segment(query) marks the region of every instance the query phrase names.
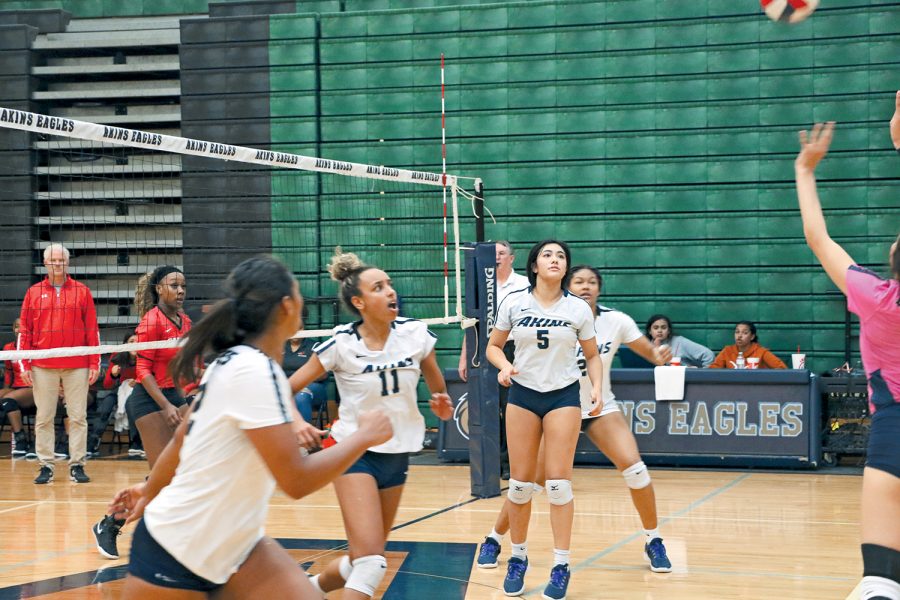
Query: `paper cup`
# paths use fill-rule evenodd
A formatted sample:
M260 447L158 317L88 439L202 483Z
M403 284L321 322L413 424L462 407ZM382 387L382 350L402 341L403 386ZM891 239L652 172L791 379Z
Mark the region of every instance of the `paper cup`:
M681 357L672 357L670 362L670 366L681 366Z
M791 355L792 361L792 369L805 369L805 361L806 355L803 353L794 353Z
M746 359L747 369L752 369L754 370L759 368L760 359L757 357L750 357Z

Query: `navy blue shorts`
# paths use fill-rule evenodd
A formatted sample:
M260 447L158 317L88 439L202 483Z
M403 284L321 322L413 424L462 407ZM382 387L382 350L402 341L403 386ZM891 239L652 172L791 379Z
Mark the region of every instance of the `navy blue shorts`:
M559 408L570 407L581 408L580 397L580 383L576 381L563 388L546 392L539 392L521 385L513 381L511 385L508 400L508 404L514 405L532 412L542 419L550 412Z
M374 478L378 489L385 489L406 484L409 461L409 453L403 453L391 454L368 451L346 470L344 474L363 473L370 475Z
M160 407L141 384L136 384L132 392L129 396L126 402L126 412L129 418L130 423L136 423L138 419L149 414L161 411ZM172 405L178 408L189 402L181 396L176 388L163 388L160 391Z
M900 479L900 402L877 408L871 419L871 425L868 442L866 466L887 472Z
M141 518L133 534L128 573L148 583L162 587L204 592L211 592L221 588L223 584L216 584L195 574L180 563L155 541Z

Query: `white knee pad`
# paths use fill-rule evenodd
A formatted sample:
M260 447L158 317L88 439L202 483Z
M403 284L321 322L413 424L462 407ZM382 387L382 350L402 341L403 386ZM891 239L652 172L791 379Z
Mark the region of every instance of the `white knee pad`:
M343 555L339 561L339 572L342 579L346 582L350 577L352 571L352 567L349 555Z
M572 501L574 497L571 481L559 479L549 479L545 481L548 499L550 503L556 505L565 505Z
M643 489L650 485L651 479L647 468L643 461L640 461L624 470L622 473L628 487L632 489Z
M384 556L380 555L369 555L358 558L352 562L352 571L347 579L344 587L358 591L371 597L379 586L386 573L387 562Z
M520 505L528 503L531 499L534 489L534 484L531 482L524 482L513 479L509 479L508 498L511 502Z

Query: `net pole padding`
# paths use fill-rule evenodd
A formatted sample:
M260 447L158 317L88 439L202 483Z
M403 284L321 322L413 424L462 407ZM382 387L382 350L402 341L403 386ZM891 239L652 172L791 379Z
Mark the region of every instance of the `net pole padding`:
M454 185L453 191L454 195L453 210L454 208L454 230L456 261L456 274L457 288L456 292L457 300L457 313L460 317L460 327L463 329L474 327L478 322L477 318L465 317L462 312L461 267L461 250L459 242L460 232L458 218L456 196L457 189ZM483 181L479 178L474 179L475 201L475 205L483 207L483 198L481 198L483 191ZM483 241L483 210L479 216L476 208L476 233L477 241ZM480 226L482 232L479 236L477 232Z
M173 348L180 347L182 338L174 338L166 340L125 344L103 344L96 346L83 346L63 347L41 350L14 350L0 351L0 361L15 360L30 360L65 357L120 353L153 349ZM464 319L458 316L437 317L419 320L427 325L451 325L459 323ZM300 338L323 337L331 337L334 329L304 330L295 333L293 337Z
M192 139L111 126L0 107L0 127L92 141L179 154L184 154L298 170L322 172L371 179L377 179L437 186L445 185L441 174L335 160ZM446 175L447 180L455 181L458 176Z

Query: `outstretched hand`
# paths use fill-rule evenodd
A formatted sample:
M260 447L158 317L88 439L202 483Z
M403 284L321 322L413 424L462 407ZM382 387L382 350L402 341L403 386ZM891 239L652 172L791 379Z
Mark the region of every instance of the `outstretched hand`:
M430 403L430 407L433 413L439 418L446 421L452 417L454 408L452 400L448 394L441 392L436 392L431 394Z
M108 505L108 514L112 514L116 519L126 518L126 524L141 518L148 499L144 493L146 483L141 483L119 491L114 498Z
M801 150L795 161L795 167L813 171L817 165L827 153L833 136L835 122L830 121L825 123L816 123L808 136L807 130L800 131L799 135Z
M900 91L897 91L895 98L895 111L890 122L890 130L891 138L894 148L900 150Z

